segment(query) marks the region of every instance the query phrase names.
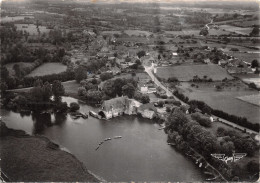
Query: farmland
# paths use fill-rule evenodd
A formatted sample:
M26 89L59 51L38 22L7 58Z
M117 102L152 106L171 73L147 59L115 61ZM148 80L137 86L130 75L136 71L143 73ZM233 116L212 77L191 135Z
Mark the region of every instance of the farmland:
M254 95L250 95L238 97L237 98L243 101L256 105L260 106L260 95L258 94Z
M179 81L188 81L192 79L196 75L202 78L205 76L209 77L207 78L212 78L212 80L216 81L221 80L225 78L232 79L232 77L227 73L225 69L222 68L217 65L187 65L183 66L165 67L159 67L157 70L157 74L160 78L164 78L167 79L170 77L174 77L178 78Z
M67 66L64 65L60 63L46 63L33 70L29 75L28 73L27 77L42 76L47 75L60 73L66 71Z
M250 28L242 28L234 26L228 25L221 25L220 28L225 30L226 31L230 32L234 32L238 34L246 35L250 35L249 34L252 30L254 28L248 27Z
M254 91L246 88L242 83L238 84L236 82L236 86L232 85L229 86L231 87L227 87L221 91L217 91L214 87L215 83L209 84L208 83L204 84L198 84L198 88L191 87L191 83L181 83L181 85L177 88L192 100L199 100L203 101L211 107L219 110L226 111L227 113L243 117L245 117L251 122L255 123L259 123L260 114L259 111L259 106L253 105L247 102L241 100L236 97L241 97L251 95L255 95L260 94L256 91Z
M17 30L27 31L30 35L37 35L38 33L38 31L36 25L30 24L15 24L15 25L17 28ZM39 26L39 33L47 33L51 30L49 29L48 29L44 26Z
M152 34L151 32L138 30L125 30L124 32L130 36L134 36L132 35L136 36L140 36L138 35L142 36L143 35L148 36Z

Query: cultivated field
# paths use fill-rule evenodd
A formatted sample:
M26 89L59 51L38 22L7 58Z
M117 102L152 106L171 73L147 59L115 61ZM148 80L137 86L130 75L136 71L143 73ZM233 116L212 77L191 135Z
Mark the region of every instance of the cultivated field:
M256 105L260 106L260 94L255 94L257 95L250 95L238 97L237 98L243 101Z
M27 31L30 35L38 35L38 31L36 25L32 24L15 24L15 25L17 28L17 30ZM48 29L44 26L39 26L39 30L41 34L44 33L49 33L50 29Z
M179 81L190 81L196 75L202 78L206 75L209 79L210 78L215 81L222 80L225 78L232 79L232 78L227 72L225 69L217 65L186 65L184 66L164 67L159 67L156 74L161 78L163 78L167 79L170 77L175 77L179 79Z
M130 36L134 36L132 35L137 36L142 36L143 35L148 36L152 34L151 32L138 30L125 30L124 32Z
M175 35L173 36L182 35L199 35L200 30L184 30L180 31L165 31L166 34Z
M246 35L250 35L249 34L252 30L254 28L248 27L250 28L244 28L228 25L223 25L219 26L221 28L219 29L224 29L226 31L230 32L234 32L238 34Z
M29 74L28 73L27 77L40 76L48 75L52 74L56 74L66 71L67 68L68 67L60 63L46 63L42 64L42 65L38 67Z
M215 83L195 84L199 86L199 88L191 87L191 83L182 82L178 89L191 99L204 101L206 103L212 108L221 110L231 114L247 118L251 122L256 123L260 123L259 118L260 120L260 114L259 110L260 110L259 106L253 105L247 102L241 100L236 97L241 97L251 95L259 95L258 91L247 89L248 87L241 82L239 84L232 82L234 84L229 87L225 87L222 91L217 91L214 87Z

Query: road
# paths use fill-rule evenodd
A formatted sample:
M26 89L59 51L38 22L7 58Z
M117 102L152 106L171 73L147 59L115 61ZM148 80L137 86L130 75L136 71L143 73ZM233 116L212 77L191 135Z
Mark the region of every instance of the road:
M169 97L173 96L176 101L180 101L182 105L187 105L189 104L185 103L172 94L172 92L161 83L154 75L152 71L152 66L146 66L144 65L145 70L150 77L151 77L155 84L163 89L166 93L168 97ZM220 121L226 124L235 128L237 128L243 131L245 128L247 132L247 133L251 134L255 134L256 136L256 140L260 141L259 140L259 136L258 132L256 132L247 128L243 127L226 120L222 118L220 118L216 116L212 115L214 118L218 118L219 120Z
M154 75L152 72L152 66L148 67L149 66L144 66L145 70L147 73L152 79L156 85L163 89L166 93L166 94L168 97L173 96L172 92L163 85L161 83Z

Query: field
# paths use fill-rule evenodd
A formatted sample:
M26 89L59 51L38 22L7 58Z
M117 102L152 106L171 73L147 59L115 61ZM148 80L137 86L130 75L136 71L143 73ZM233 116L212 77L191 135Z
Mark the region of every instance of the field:
M5 16L7 17L1 17L1 22L3 23L8 22L12 22L22 20L24 20L25 17L33 19L35 17L31 16L19 16L11 17Z
M143 35L148 36L152 34L151 32L138 30L125 30L124 32L130 36L134 36L132 35L136 36L140 36L138 35L142 36Z
M183 30L181 31L165 31L166 34L177 36L178 35L199 35L200 30Z
M100 34L105 35L110 35L117 34L121 35L122 34L121 31L102 31L102 33Z
M157 70L157 74L160 78L164 78L167 79L170 77L175 77L179 79L179 81L189 81L194 78L192 77L196 75L197 75L201 78L206 75L208 78L212 78L215 81L221 80L225 78L231 79L232 77L227 73L225 69L217 65L186 65L188 66L184 66L164 67L159 67Z
M9 75L12 76L16 75L15 74L15 70L14 72L13 67L15 64L18 64L19 65L21 70L25 69L24 68L30 67L34 64L32 63L23 62L19 62L17 63L11 63L4 65L7 69L9 71Z
M38 35L38 31L37 30L36 25L30 24L15 24L15 25L17 28L17 30L27 31L30 35ZM41 34L44 33L49 33L50 29L48 29L44 26L39 26L39 30Z
M191 99L204 101L206 103L211 107L215 109L221 110L231 114L247 118L251 122L256 123L260 123L259 119L260 117L259 106L253 105L247 102L241 100L236 97L241 97L251 95L256 95L260 94L257 91L248 89L248 87L241 82L237 83L232 82L231 87L226 87L221 91L217 91L214 87L215 83L195 84L200 86L197 88L191 87L191 83L182 82L178 89Z
M260 106L260 95L258 94L259 95L255 94L257 95L250 95L238 97L237 98L243 101L256 105Z
M249 35L249 34L252 30L254 28L248 27L250 28L244 28L228 25L223 25L219 26L220 28L221 29L225 29L225 31L232 32L236 32L234 33L245 35Z
M259 57L260 59L260 52L258 53L245 53L237 52L233 52L231 53L230 51L230 55L231 55L237 58L248 62L251 63L253 59L254 60L255 59L260 60Z
M38 67L29 74L28 73L27 77L40 76L48 75L52 74L56 74L66 71L67 68L68 67L60 63L46 63L42 64L42 65Z

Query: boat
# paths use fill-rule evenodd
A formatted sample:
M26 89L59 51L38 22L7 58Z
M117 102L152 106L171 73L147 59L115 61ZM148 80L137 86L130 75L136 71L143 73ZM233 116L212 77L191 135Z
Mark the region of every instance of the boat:
M85 113L86 114L82 114L82 118L85 119L89 118L87 117L89 116Z
M104 141L113 140L110 138L106 138Z
M167 143L169 144L167 145L176 146L176 144L174 143Z
M89 115L93 117L98 118L98 114L93 111L89 111Z
M122 138L122 136L115 136L114 139Z
M78 116L71 116L72 119L78 119L80 117Z
M103 141L98 144L101 145L105 142Z

